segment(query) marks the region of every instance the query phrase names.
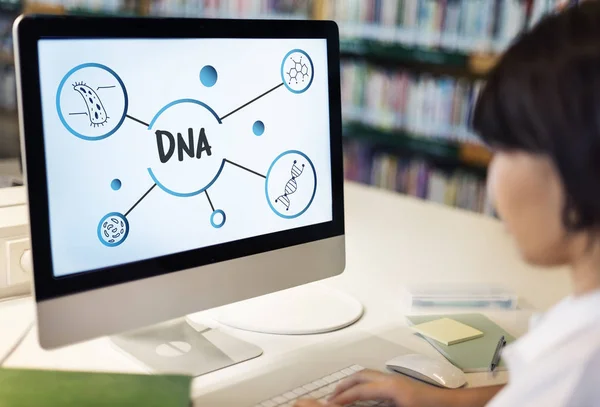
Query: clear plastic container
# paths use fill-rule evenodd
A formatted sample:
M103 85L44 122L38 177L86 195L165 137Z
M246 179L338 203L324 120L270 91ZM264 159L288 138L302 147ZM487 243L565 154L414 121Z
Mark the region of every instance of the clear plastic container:
M480 308L513 309L517 308L518 298L515 292L499 285L485 284L480 284L438 283L413 285L406 288L408 301L408 306L419 308Z

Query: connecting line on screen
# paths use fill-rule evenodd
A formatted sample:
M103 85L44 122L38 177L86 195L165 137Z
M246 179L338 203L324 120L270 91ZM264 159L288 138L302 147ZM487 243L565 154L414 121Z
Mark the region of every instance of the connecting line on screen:
M154 189L157 185L155 182L144 194L130 209L126 212L124 216L127 217L129 213L131 213L136 206Z
M239 168L249 172L253 174L263 178L266 179L266 176L261 174L257 172L247 168L241 165L231 161L227 159L224 159L224 162L231 164Z
M246 107L252 103L256 101L284 85L284 83L282 82L269 90L248 102L227 114L221 117L220 118L221 121L242 109Z
M138 119L127 114L126 117L138 123L144 125L147 129L149 126L149 124L144 122L144 121Z
M204 191L211 208L212 212L216 211L215 210L214 206L212 202L208 193L207 189Z

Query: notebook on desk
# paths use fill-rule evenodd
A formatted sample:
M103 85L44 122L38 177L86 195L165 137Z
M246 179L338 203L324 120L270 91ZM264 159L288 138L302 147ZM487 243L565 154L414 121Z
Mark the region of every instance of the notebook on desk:
M409 325L416 325L436 320L442 318L450 318L483 332L483 336L479 338L456 344L447 346L433 339L420 335L439 351L448 360L466 373L488 371L500 337L504 336L508 345L515 340L515 338L485 316L481 314L475 313L471 314L431 315L407 316ZM506 370L506 366L502 360L495 370Z

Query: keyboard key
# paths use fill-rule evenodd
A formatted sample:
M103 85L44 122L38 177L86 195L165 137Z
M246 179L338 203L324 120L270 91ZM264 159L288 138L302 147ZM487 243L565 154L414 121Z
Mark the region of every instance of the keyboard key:
M308 391L302 387L300 387L292 391L294 393L298 396L302 396L308 393L310 391Z
M357 372L349 368L346 368L340 371L345 374L347 376L353 375L353 374Z
M332 375L333 376L339 381L345 378L346 376L346 375L340 372L337 372Z
M329 394L333 393L335 390L337 386L337 383L333 383L329 385L322 388L322 390L327 392Z
M322 397L320 390L317 390L312 392L307 395L306 394L306 398L313 398L313 399L317 398Z
M298 397L299 396L292 392L288 392L284 394L281 396L287 400L285 401L294 400L298 398Z
M317 385L319 388L325 386L329 383L322 379L319 379L315 381L314 380L313 384Z
M324 381L328 383L326 384L330 384L339 381L332 375L331 375L323 378Z
M311 397L317 399L318 399L325 396L329 394L330 393L323 389L325 388L322 388L318 390L312 393L311 392Z
M260 404L261 407L276 407L277 404L274 402L270 400L268 400Z
M271 400L278 406L282 404L287 402L289 400L281 396L276 396L278 397L275 397Z
M359 372L363 370L365 370L365 368L359 365L354 365L349 368L351 369L355 372Z
M309 384L303 386L304 389L308 391L306 392L311 392L319 388L320 387L313 383L309 383Z

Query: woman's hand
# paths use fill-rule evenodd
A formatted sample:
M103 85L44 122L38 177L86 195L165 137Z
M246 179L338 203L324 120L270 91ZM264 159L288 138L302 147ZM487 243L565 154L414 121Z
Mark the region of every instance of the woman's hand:
M394 374L388 374L371 370L364 370L350 377L339 385L330 399L331 403L343 406L357 401L378 400L384 400L392 403L397 407L421 407L427 405L427 395L431 395L431 392L438 392L442 390L430 385L416 381L405 376Z
M452 390L435 387L425 383L414 380L402 375L381 373L376 371L364 370L348 378L337 387L329 401L328 407L340 407L359 401L381 400L392 404L396 407L444 407L485 406L504 386L495 386L466 389L460 389ZM302 400L297 403L295 407L323 407L323 403L312 400Z
M397 374L387 374L370 370L364 370L350 377L341 383L330 398L327 407L333 407L344 406L359 401L381 400L390 402L397 407L423 407L428 405L428 395L433 396L432 392L438 392L443 390L411 379ZM300 400L294 407L323 407L322 403L312 400Z

